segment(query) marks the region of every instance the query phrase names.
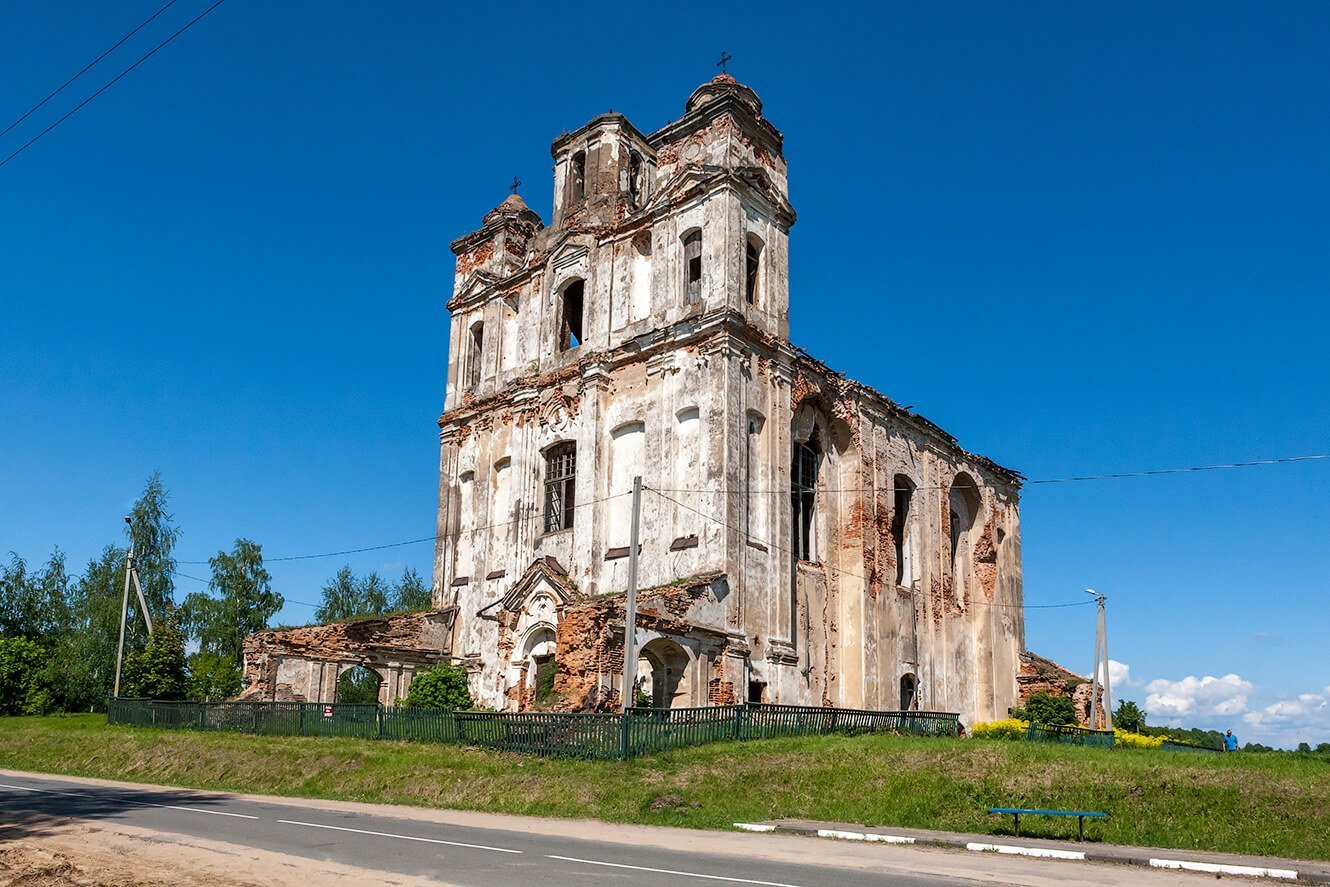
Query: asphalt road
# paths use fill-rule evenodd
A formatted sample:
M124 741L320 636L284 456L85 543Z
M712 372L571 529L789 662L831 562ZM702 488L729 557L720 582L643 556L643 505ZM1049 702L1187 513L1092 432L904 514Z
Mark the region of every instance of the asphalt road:
M659 842L593 838L618 827L581 824L593 837L570 837L568 824L541 834L539 820L519 819L526 828L475 827L401 815L346 810L312 801L285 803L192 791L103 784L0 772L0 820L21 824L25 813L114 822L169 835L181 835L384 872L421 877L457 887L528 887L546 885L633 885L639 887L709 883L774 887L852 887L879 885L940 887L976 883L1110 883L1103 875L1112 869L1042 870L1036 880L1000 877L980 859L973 878L928 873L929 866L902 873L901 856L864 857L864 851L891 854L891 848L847 847L836 842L797 838L798 855L767 852L778 847L769 837L661 830ZM932 856L950 860L956 856L933 851ZM994 867L1016 862L991 858Z

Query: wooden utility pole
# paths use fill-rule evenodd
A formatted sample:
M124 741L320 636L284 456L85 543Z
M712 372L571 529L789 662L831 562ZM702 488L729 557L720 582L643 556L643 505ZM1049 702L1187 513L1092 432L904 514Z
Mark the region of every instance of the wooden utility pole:
M622 706L625 711L636 704L636 675L637 655L635 646L636 600L638 581L638 564L642 479L640 475L634 477L633 486L629 557L629 582L625 608L624 649L624 681L622 695Z
M153 630L151 619L142 590L134 557L134 547L132 533L132 524L130 516L126 515L124 521L131 527L130 544L127 559L124 592L123 596L113 691L113 697L119 697L125 632L126 628L130 585L132 581L150 637Z

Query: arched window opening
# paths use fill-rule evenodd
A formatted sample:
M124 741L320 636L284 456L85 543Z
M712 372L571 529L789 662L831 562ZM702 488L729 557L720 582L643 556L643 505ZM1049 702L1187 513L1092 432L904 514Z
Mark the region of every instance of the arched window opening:
M545 489L544 532L548 533L562 530L571 529L575 502L576 446L574 442L565 442L549 448L545 453Z
M583 340L584 281L578 280L569 284L564 288L561 298L561 321L559 337L559 351L566 351L579 347Z
M380 688L383 682L379 674L366 666L356 665L342 672L337 681L336 702L352 704L376 704L379 700Z
M791 472L792 482L792 502L793 550L798 560L816 561L816 550L813 537L815 531L816 491L822 448L820 441L820 430L815 425L808 441L794 443Z
M484 332L484 322L477 322L470 327L470 340L466 363L466 375L465 384L466 388L472 388L479 384L481 378Z
M631 205L636 208L642 204L642 181L643 161L641 155L635 151L631 151L629 157L629 166L628 170L629 182L629 194Z
M649 694L651 707L661 709L688 705L691 694L688 655L678 643L665 638L658 638L649 642L642 648L638 665L637 701L644 701Z
M949 495L950 553L953 600L961 607L968 602L973 541L971 532L978 516L981 505L977 484L970 475L961 472L953 481Z
M683 237L685 269L685 304L694 304L701 301L702 274L702 235L700 230L694 230Z
M571 192L573 200L580 200L586 197L586 153L580 151L572 156L570 172L571 182Z
M759 276L761 245L750 239L746 246L745 299L748 304L756 304L759 282Z
M525 644L525 653L529 660L527 675L530 697L537 706L547 704L554 699L554 683L557 675L556 638L554 630L550 628L540 628L530 635Z
M915 675L911 673L907 673L900 678L900 710L905 711L914 710L917 706L917 680Z
M894 479L894 505L892 517L892 533L895 549L896 585L908 587L914 583L913 548L911 512L912 499L915 486L909 478L903 475L896 475Z

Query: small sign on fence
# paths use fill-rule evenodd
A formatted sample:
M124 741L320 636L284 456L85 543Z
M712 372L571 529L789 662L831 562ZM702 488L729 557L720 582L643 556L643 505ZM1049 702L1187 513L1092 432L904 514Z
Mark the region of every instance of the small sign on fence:
M326 719L331 719L334 715L334 707L331 705L324 705L322 709L322 716Z

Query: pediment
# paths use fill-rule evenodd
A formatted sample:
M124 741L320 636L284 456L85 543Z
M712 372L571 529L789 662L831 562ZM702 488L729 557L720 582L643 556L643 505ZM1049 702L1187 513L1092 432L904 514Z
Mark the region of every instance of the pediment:
M554 613L562 609L571 597L571 591L566 570L553 557L545 557L535 561L502 597L480 610L477 615L489 618L497 618L500 612L520 613L525 611Z

